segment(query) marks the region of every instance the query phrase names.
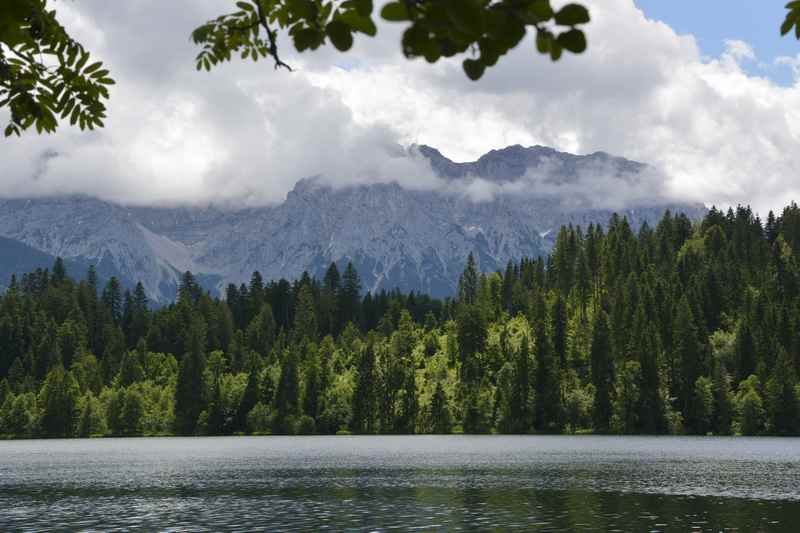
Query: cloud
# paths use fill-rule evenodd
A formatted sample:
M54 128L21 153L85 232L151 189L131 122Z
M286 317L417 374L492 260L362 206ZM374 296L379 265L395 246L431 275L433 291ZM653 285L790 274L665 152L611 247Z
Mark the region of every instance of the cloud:
M566 211L591 208L596 209L621 210L626 208L659 205L682 199L664 188L668 178L656 169L648 166L636 169L621 169L612 159L600 157L585 161L566 172L562 161L555 157L548 157L534 168L529 169L522 177L509 181L496 181L473 175L447 182L441 191L465 197L474 202L489 202L503 196L515 199L535 198L549 202Z
M451 188L433 176L424 159L398 156L399 146L428 143L455 160L471 160L495 147L540 144L575 153L602 151L648 163L654 168L634 187L600 172L582 174L574 183L555 185L542 176L527 176L512 186L514 193L563 194L579 199L603 197L610 206L622 206L630 200L643 201L656 194L722 205L749 203L762 212L800 197L800 153L795 149L800 135L800 82L787 88L742 70L741 62L759 61L749 44L731 40L719 58L704 57L692 35L680 35L664 23L648 19L631 0L587 0L594 18L588 29L590 48L584 56L566 56L556 64L537 54L530 38L509 54L477 84L466 79L457 60L432 65L403 58L398 26L382 24L377 39L357 38L353 51L344 55L328 49L310 54L292 54L287 41L283 48L296 73L274 72L271 65L234 62L208 74L195 72L192 61L197 51L187 38L194 27L231 6L218 0L167 2L144 0L122 4L90 0L59 5L67 26L112 68L117 79L106 129L86 134L63 127L56 136L39 137L33 134L0 143L0 185L5 196L83 192L127 203L225 202L254 205L281 201L299 178L314 176L333 186L379 181L396 181L409 188ZM494 197L499 186L474 179L465 181L463 193L477 200ZM778 62L796 69L797 59L785 58Z

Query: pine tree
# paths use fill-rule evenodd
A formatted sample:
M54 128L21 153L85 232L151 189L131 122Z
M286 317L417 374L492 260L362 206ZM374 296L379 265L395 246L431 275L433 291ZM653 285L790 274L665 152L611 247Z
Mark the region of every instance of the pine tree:
M67 274L63 259L61 257L57 257L55 260L52 271L51 282L56 287L62 285L67 278Z
M342 286L339 295L338 307L340 314L340 329L349 322L358 323L360 319L360 302L361 284L360 279L356 270L352 263L348 261L342 280Z
M476 301L478 290L478 279L479 277L475 260L473 255L471 252L468 256L466 265L462 274L459 280L459 300L466 304L472 304Z
M703 410L697 399L695 392L695 385L697 380L701 375L702 368L701 357L701 349L698 339L698 333L691 307L685 294L680 300L674 324L675 348L676 357L680 365L680 381L678 401L688 430L693 433L704 433Z
M78 386L71 374L65 371L62 366L58 365L49 372L40 392L38 402L42 413L41 422L41 428L43 433L48 436L59 437L67 437L72 436L78 416L77 405L79 394Z
M429 417L430 421L430 431L434 434L449 434L452 430L452 418L448 403L447 397L441 382L438 382L431 400Z
M374 432L376 401L375 380L375 356L373 344L369 342L364 349L359 360L356 386L353 398L353 407L352 428L354 432L370 434Z
M533 329L536 361L535 384L535 426L538 431L549 432L559 432L562 424L562 413L559 365L550 340L544 318L534 318ZM538 305L542 310L545 306L544 300L540 299Z
M295 309L294 332L294 336L295 342L307 341L316 342L318 329L316 312L314 304L314 297L311 289L310 282L302 284L299 290Z
M605 433L609 431L612 413L612 405L611 401L614 370L610 334L607 315L604 310L600 310L595 318L590 356L591 364L591 374L592 382L595 388L595 394L593 408L593 424L596 432Z
M199 415L204 410L205 404L204 376L206 361L205 348L206 326L205 322L200 316L195 316L192 321L187 336L188 350L181 360L175 392L175 432L182 435L190 435L195 433Z
M258 363L258 359L254 357L251 360L248 372L248 379L246 387L236 413L233 426L233 430L239 432L245 431L247 424L247 416L259 401L260 393L260 366Z
M317 419L321 411L321 406L323 393L321 375L321 367L318 354L316 352L309 358L304 375L303 400L303 413L312 418Z
M634 351L638 356L641 373L639 418L639 427L642 432L650 434L655 433L664 433L666 429L665 411L661 393L661 380L659 370L659 338L655 328L651 323L642 328Z
M115 324L119 324L122 317L122 296L120 283L116 277L111 277L106 286L103 292L102 299L103 304L110 314L111 319L113 320Z
M293 427L294 417L298 416L300 395L299 386L298 363L298 357L295 349L290 349L285 353L275 398L276 417L273 429L275 433L282 434L289 434L293 433Z
M796 375L790 359L786 351L781 349L778 358L766 387L768 424L771 433L779 435L797 435L800 431L800 410L798 404L798 394L796 390Z
M513 384L510 394L510 407L509 411L510 425L509 430L514 433L527 433L530 429L532 424L530 374L530 350L528 336L523 336L520 349L514 360Z

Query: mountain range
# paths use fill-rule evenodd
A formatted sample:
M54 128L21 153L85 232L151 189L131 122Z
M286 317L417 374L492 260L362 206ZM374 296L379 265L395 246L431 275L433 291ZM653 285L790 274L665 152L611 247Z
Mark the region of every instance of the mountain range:
M50 266L57 255L64 258L72 276L84 275L75 271L95 264L102 279L115 275L127 286L141 280L151 301L161 304L174 298L181 273L190 269L211 292L219 292L229 283L245 283L256 269L267 279L295 279L305 271L320 278L331 262L355 264L365 290L393 289L421 291L437 296L453 295L467 255L473 252L482 271L502 270L509 260L543 255L551 251L559 227L566 224L605 224L615 210L626 216L635 230L645 222L654 226L667 208L695 219L706 213L703 204L674 202L658 195L622 202L614 208L595 202L597 190L581 195L585 183L601 173L610 197L642 184L648 166L600 152L580 157L539 146L514 146L490 152L471 163L456 163L427 145L413 147L407 154L426 158L431 170L443 186L436 188L408 188L395 182L333 186L318 178L301 178L280 204L261 207L200 206L160 207L126 206L87 196L0 199L0 282L37 266ZM465 192L478 185L492 194L479 198Z

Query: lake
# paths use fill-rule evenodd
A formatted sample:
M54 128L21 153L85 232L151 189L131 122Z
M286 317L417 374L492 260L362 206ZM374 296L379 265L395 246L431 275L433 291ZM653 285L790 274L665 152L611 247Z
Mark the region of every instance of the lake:
M126 530L209 531L287 530L422 531L438 530L629 531L800 531L800 439L558 436L346 436L337 437L251 437L0 441L0 531Z

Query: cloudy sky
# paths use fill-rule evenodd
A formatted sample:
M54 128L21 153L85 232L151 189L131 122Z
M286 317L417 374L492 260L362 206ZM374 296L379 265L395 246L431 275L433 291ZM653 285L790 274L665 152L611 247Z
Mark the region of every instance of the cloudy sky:
M513 144L544 145L579 154L603 151L648 163L663 171L666 189L676 196L723 206L747 202L763 213L800 197L800 43L777 36L783 15L782 2L742 0L585 0L594 19L587 29L590 47L583 56L566 56L556 65L535 53L533 43L527 40L476 83L465 78L458 61L435 64L406 60L400 52L398 27L381 25L377 39L360 37L347 55L329 49L296 55L284 41L284 58L296 72L274 71L270 63L235 62L207 73L195 71L189 32L207 19L230 9L233 2L220 0L139 0L132 2L81 0L57 3L65 26L111 68L116 81L105 130L87 134L64 125L57 134L0 141L0 193L5 197L82 191L126 203L224 202L262 204L281 201L299 177L322 174L333 184L395 179L408 186L432 186L425 164L396 157L397 147L418 143L431 144L456 161L472 160L491 149Z

